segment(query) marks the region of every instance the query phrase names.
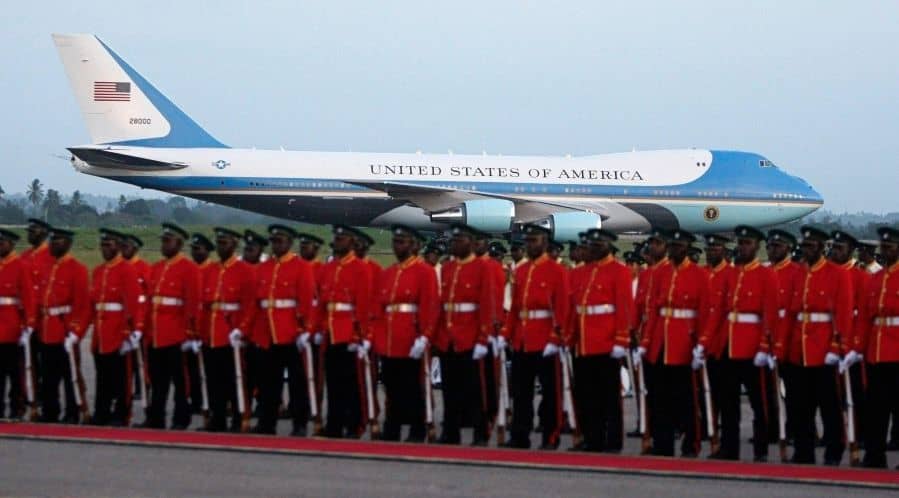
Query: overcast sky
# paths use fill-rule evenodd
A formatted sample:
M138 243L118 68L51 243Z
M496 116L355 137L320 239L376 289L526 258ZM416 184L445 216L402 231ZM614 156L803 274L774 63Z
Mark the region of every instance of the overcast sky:
M50 37L51 32L95 33L214 136L230 145L307 150L412 151L560 155L687 147L747 150L761 153L794 174L804 177L824 195L828 210L899 211L896 189L899 184L899 1L726 1L596 2L414 1L308 2L131 2L98 0L10 2L4 9L0 39L6 59L0 80L0 184L8 192L19 192L34 176L65 193L75 189L106 194L135 193L135 188L78 174L54 155L66 154L65 147L90 141Z

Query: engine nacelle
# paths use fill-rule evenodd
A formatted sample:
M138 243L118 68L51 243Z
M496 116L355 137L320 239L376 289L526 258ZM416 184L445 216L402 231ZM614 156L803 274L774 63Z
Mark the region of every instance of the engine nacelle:
M548 229L552 232L553 239L560 242L575 241L579 240L578 233L594 228L601 228L601 218L598 214L585 212L568 212L564 213L555 213L535 223Z
M497 233L508 232L515 213L514 203L507 200L494 199L466 201L460 206L446 210L432 213L429 218L435 223L462 223L488 233Z

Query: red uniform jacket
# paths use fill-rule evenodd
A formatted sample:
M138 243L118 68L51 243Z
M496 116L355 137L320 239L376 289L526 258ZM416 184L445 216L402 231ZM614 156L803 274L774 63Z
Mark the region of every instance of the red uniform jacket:
M203 308L207 323L206 329L202 329L201 337L211 348L229 346L229 333L236 328L249 335L252 331L253 318L256 310L256 288L253 278L255 273L249 264L233 256L226 261L211 264L212 270L205 275L203 285Z
M493 279L491 283L492 294L490 307L493 314L493 323L497 326L502 326L505 321L505 313L503 308L503 304L506 280L506 274L502 264L486 254L480 257L484 262L486 267L491 273ZM492 328L490 334L495 333L496 328Z
M149 298L150 292L149 285L149 281L151 273L151 265L138 256L135 256L129 260L125 260L134 268L135 275L138 281L140 292L138 299L143 315L144 320L148 317L151 309Z
M374 318L370 327L375 349L380 354L388 357L399 358L407 358L414 341L421 334L430 340L433 336L440 309L439 293L435 271L418 256L414 256L401 263L396 263L382 272L374 292L376 304L373 312Z
M43 296L43 289L51 268L56 261L50 253L48 243L44 242L36 248L30 247L23 251L20 257L30 272L31 280L34 290L34 296ZM39 320L38 325L41 325Z
M317 258L313 260L307 260L311 268L314 281L314 287L315 297L313 301L313 305L310 311L310 316L308 322L311 326L316 327L320 326L320 321L318 316L318 307L319 309L318 297L321 289L319 289L321 280L322 272L324 264L321 260ZM321 332L317 328L314 332Z
M561 329L567 325L570 299L570 294L567 269L544 254L535 260L526 262L516 269L512 289L512 305L502 335L506 337L514 350L526 352L540 352L549 343L559 344L561 340Z
M152 339L152 347L161 348L179 344L188 338L196 336L201 311L200 302L200 275L197 265L179 253L172 258L159 261L152 265L149 282L150 294L150 310L147 322L149 335Z
M372 284L367 277L371 274L371 268L351 252L342 258L334 258L322 267L319 289L317 317L320 325L315 329L326 331L329 344L342 344L371 338L368 330L369 308L373 301L371 293Z
M609 354L614 344L627 348L630 344L630 320L633 314L632 280L629 268L616 260L611 254L602 260L579 266L570 272L572 297L569 325L567 332L572 336L565 341L576 344L576 353L580 356L603 354Z
M383 271L382 267L374 260L367 256L359 259L365 264L367 269L370 289L373 290L375 285L379 280L380 276ZM368 308L369 316L366 323L369 323L374 318L374 314L376 307L376 302L377 296L371 295L372 300L369 304Z
M861 308L866 297L867 285L871 277L869 273L862 269L857 267L854 259L841 266L849 273L853 291L853 322L851 336L846 342L846 347L859 353L863 353L862 345L863 341L862 336L864 332L861 319Z
M795 347L790 343L792 330L795 323L795 314L791 312L793 296L796 292L796 288L802 284L803 265L793 262L790 258L786 258L772 267L777 276L778 284L778 310L779 320L774 331L775 335L773 352L777 358L786 359L792 349L802 349L798 340Z
M848 344L847 340L851 338L853 319L852 287L848 272L823 258L809 268L804 268L800 276L800 282L795 291L790 312L796 317L795 325L791 331L791 347L786 359L791 363L807 366L822 366L827 352L839 353ZM816 321L815 315L828 318L823 321Z
M257 345L266 349L272 344L280 345L293 343L299 333L307 331L311 324L313 302L315 298L315 286L311 265L294 253L290 252L280 257L274 255L258 266L256 272L256 297L257 301L256 320L256 330L253 337Z
M862 329L860 351L864 352L866 361L872 363L899 362L899 262L871 276L867 286L867 291L861 307Z
M724 344L718 352L722 355L726 347L727 357L737 360L752 359L759 350L767 353L770 349L771 339L778 322L778 290L777 277L773 269L762 265L756 260L747 264L735 266L732 271L726 272L720 284L723 288L723 294L717 298L718 302L711 305L704 331L698 341L705 349L711 350L710 345Z
M72 332L80 337L84 337L90 316L90 303L88 289L88 272L86 267L69 254L54 261L50 269L43 287L40 303L40 326L39 337L44 344L61 344L68 333Z
M134 267L126 262L120 255L96 267L92 273L90 296L91 323L93 327L93 334L92 350L101 354L115 353L133 330L143 330L143 311L139 301L141 291Z
M657 279L656 275L659 269L670 264L668 259L666 258L640 272L635 297L633 309L632 323L636 333L636 341L641 341L648 323L650 302L649 297L654 291Z
M12 252L0 261L0 343L14 343L18 341L23 328L36 326L36 304L34 290L29 269L23 259Z
M492 333L494 312L489 304L493 298L493 281L491 274L483 260L471 255L463 260L453 259L441 265L441 313L438 325L438 335L434 342L440 351L450 351L463 352L472 350L475 343L486 344L488 335Z
M210 299L214 296L208 295L214 293L214 289L207 292L208 287L215 285L218 274L218 267L210 257L202 263L196 263L200 281L200 289L201 311L197 318L196 325L197 332L200 339L209 344L210 316L211 306L208 306L207 298Z
M659 268L653 292L649 297L648 323L640 345L647 349L647 360L655 364L663 352L662 362L666 365L686 365L692 361L692 350L696 343L703 326L702 320L709 302L708 272L686 258L678 267L672 262Z
M734 270L734 266L723 260L717 267L707 267L709 278L709 306L706 312L708 317L727 308L726 294L727 290L726 285L727 279ZM714 323L719 330L709 330L706 339L701 334L699 342L706 350L707 357L720 358L727 344L727 330L721 330L720 327L726 327L727 323L719 320ZM711 325L710 321L705 321Z

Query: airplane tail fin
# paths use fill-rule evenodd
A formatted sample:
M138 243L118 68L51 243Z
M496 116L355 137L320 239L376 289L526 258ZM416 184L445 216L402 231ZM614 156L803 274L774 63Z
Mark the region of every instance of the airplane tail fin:
M174 104L93 34L52 34L53 39L94 144L106 144L154 147L206 147L223 148L227 146L215 139Z

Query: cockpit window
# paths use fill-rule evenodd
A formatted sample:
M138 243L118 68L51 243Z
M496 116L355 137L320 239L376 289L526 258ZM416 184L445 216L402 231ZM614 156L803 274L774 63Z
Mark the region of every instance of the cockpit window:
M759 166L763 168L767 168L775 166L773 162L767 159L760 159L759 162Z

